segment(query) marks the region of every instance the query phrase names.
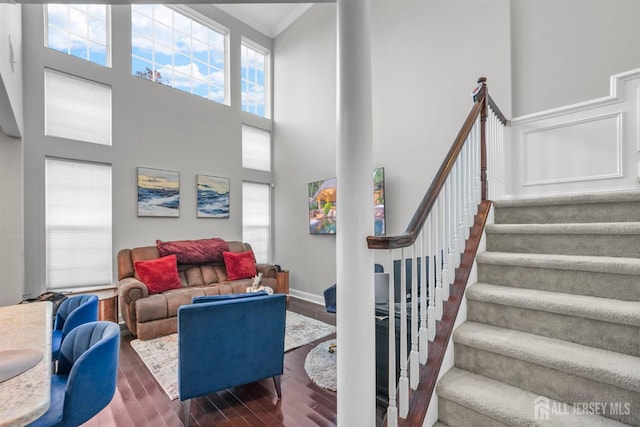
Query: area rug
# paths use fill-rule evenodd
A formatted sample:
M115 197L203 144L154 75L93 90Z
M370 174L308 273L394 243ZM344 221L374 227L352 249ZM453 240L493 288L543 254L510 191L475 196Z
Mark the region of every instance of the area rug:
M136 352L171 400L178 399L177 376L177 352L178 343L176 333L150 340L142 340L136 339L131 341L131 346ZM293 312L287 311L286 316L285 352L307 344L336 332L335 326Z
M308 354L305 361L304 367L307 374L312 381L320 387L328 390L337 391L337 347L332 354L329 351L329 346L336 343L335 338L321 343L311 350Z

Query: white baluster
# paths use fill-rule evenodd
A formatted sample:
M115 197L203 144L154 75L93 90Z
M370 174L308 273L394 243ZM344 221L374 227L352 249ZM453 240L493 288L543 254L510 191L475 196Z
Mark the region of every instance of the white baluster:
M453 281L455 268L454 257L454 242L453 238L454 234L453 230L455 225L455 221L453 213L453 191L450 176L446 183L447 195L446 214L443 219L445 222L446 235L445 246L445 259L447 263L447 270L446 281L443 276L442 293L443 301L447 301L449 297L449 293L450 285Z
M442 320L443 312L443 300L442 291L443 275L445 274L444 265L445 260L444 251L444 223L442 219L444 210L444 195L442 192L437 199L437 207L435 211L434 226L435 235L436 267L437 275L436 286L434 294L435 302L435 313L434 320Z
M402 248L400 260L401 264L400 272L401 276L400 315L400 377L398 383L399 405L399 417L406 418L408 411L409 391L408 372L407 361L408 363L407 346L407 310L406 297L407 293L406 272L406 261L404 248ZM394 328L395 324L395 318L390 318L389 328Z
M427 263L431 260L429 252L425 257L425 234L427 234L429 241L431 237L431 219L432 215L430 213L420 234L420 258L421 262L420 277L420 318L419 341L419 362L424 365L426 363L428 356L428 344L427 321L427 308L429 303L427 290L427 283L431 282L426 272L427 270Z
M389 251L391 263L389 287L388 324L388 392L389 398L387 412L387 426L397 426L398 412L396 397L396 365L395 310L395 274L393 250Z
M418 272L415 243L411 246L411 266L412 270L411 289L411 351L409 357L409 365L410 385L411 389L416 390L419 382L419 362L418 339L418 279L417 281Z
M436 285L440 272L440 268L438 252L438 225L439 198L437 198L429 218L429 248L428 252L429 256L429 278L428 282L429 292L429 305L427 315L427 320L428 324L427 328L429 341L434 341L436 333L436 320L437 316L436 309Z
M477 204L475 201L475 189L476 185L475 178L475 162L474 149L476 142L476 131L477 121L473 127L470 133L470 138L469 143L467 147L468 153L468 167L469 171L468 182L467 184L469 189L468 200L468 204L470 207L470 216L469 223L473 226L474 217L477 212Z

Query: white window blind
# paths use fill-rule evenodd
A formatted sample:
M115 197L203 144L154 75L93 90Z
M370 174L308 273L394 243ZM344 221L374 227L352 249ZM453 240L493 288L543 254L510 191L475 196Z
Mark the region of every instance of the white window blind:
M46 273L47 289L53 290L110 285L112 277L112 220L111 197L111 165L46 158Z
M244 168L266 171L271 171L271 137L270 132L250 126L242 125L242 164Z
M98 83L45 68L45 131L46 135L106 145L111 145L111 127L112 123L111 104L111 87L103 84Z
M265 263L270 261L271 220L270 185L250 182L243 182L242 200L243 206L242 219L243 217L243 241L248 242L252 247L257 261Z

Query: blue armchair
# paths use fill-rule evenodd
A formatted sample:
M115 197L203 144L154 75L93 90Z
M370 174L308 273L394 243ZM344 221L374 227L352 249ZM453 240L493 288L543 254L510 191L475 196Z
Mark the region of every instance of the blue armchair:
M188 425L190 410L190 399L217 391L257 381L269 377L273 377L278 398L281 398L280 376L283 372L286 305L286 298L284 294L275 294L271 295L261 292L257 293L195 297L191 305L181 306L178 310L178 388L180 400L184 402L184 426Z
M52 335L52 362L58 360L61 344L68 333L76 327L85 323L98 320L98 297L95 295L77 295L64 300L60 305L56 314Z
M56 374L51 377L51 396L50 407L44 415L28 426L32 427L67 427L78 426L87 421L108 405L114 396L116 387L120 337L120 329L118 324L104 321L84 323L71 331L66 337L61 347Z

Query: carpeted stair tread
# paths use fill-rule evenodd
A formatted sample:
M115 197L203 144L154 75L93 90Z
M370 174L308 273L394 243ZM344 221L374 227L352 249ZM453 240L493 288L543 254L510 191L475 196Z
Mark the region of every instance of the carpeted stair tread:
M559 340L467 321L460 326L454 331L453 338L455 343L558 370L611 385L634 392L640 392L640 358Z
M518 288L481 283L477 283L467 289L466 294L468 299L491 303L579 317L640 327L640 301L625 301L571 294L566 294L532 289Z
M540 206L551 206L581 204L610 203L633 202L640 202L640 191L632 190L634 191L622 191L584 194L553 196L531 198L509 199L494 201L495 208L533 207Z
M618 235L622 234L629 235L640 235L640 222L609 222L607 223L575 223L541 224L488 224L485 228L486 234L508 234L551 235L565 234L570 235Z
M557 416L551 415L548 420L541 421L534 418L535 403L540 396L513 386L461 369L453 367L438 381L437 392L439 397L453 402L494 419L499 422L509 425L518 426L544 425L549 427L562 426L588 427L603 426L625 426L622 423L596 415L587 416L575 414L572 406L566 405L567 413ZM564 405L552 399L544 399L549 406L564 407Z
M563 270L586 271L592 272L635 275L640 275L640 259L636 258L572 255L540 254L504 252L482 252L477 257L478 264L501 265L524 267L545 268Z
M434 423L432 427L449 427L441 422L437 422L435 423Z

